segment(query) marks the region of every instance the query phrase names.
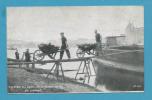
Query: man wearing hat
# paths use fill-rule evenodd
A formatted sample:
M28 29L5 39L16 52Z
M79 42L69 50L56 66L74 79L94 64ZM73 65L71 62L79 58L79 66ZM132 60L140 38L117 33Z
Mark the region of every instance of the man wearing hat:
M95 34L96 44L96 56L99 56L102 51L102 38L100 34L100 33L97 32L97 30L95 30Z
M25 56L25 60L26 62L30 62L31 61L30 57L31 58L30 54L29 49L26 49Z
M17 49L16 50L15 54L16 60L19 60L19 53Z
M29 50L30 49L26 49L25 56L25 61L27 62L31 62L31 58ZM29 69L29 64L27 64L26 65Z
M65 37L63 32L60 33L61 37L61 42L62 42L60 54L60 59L62 59L64 52L65 50L66 52L66 53L69 59L71 58L70 53L68 46L66 37Z

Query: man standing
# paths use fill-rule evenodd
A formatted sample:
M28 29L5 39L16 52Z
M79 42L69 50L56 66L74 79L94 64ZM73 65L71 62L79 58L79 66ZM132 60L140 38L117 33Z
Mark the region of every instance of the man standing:
M15 54L16 60L19 60L19 53L17 49L16 50Z
M70 53L68 47L67 41L66 37L65 37L63 32L60 33L61 37L61 40L62 42L60 54L60 59L62 59L64 52L65 50L66 52L66 53L69 59L71 58Z
M95 30L95 34L96 44L96 56L100 56L99 55L102 51L102 40L101 35L96 31L98 30Z
M31 57L29 51L29 49L26 49L25 56L25 60L26 62L30 62L31 61Z
M27 62L31 62L31 57L29 51L29 49L26 49L25 56L25 61ZM29 68L29 64L25 65Z

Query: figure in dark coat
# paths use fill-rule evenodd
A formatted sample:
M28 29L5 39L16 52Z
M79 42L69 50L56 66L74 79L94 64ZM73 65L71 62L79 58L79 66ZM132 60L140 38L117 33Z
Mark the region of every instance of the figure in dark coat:
M99 55L102 51L102 39L101 35L96 31L98 30L95 30L95 34L96 44L96 56L100 56Z
M66 51L66 53L69 59L71 58L70 52L68 46L66 36L65 38L63 31L61 34L60 32L62 44L61 46L60 57L61 60L63 57L64 51Z
M29 51L29 49L27 49L25 53L25 60L26 62L30 62L31 61L31 57Z
M19 60L19 53L17 49L15 53L16 60Z
M31 62L31 57L29 51L29 49L27 49L25 53L25 61L27 62ZM29 68L29 64L26 64L27 68Z

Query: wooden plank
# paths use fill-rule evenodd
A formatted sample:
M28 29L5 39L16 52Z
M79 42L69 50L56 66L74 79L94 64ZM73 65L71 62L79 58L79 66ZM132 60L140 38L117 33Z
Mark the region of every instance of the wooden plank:
M128 50L130 51L126 51L117 53L113 53L99 56L95 56L87 57L79 58L65 59L59 60L61 59L53 60L49 60L41 61L33 62L35 61L30 62L26 62L22 60L16 60L18 61L14 60L16 62L10 62L6 63L9 65L13 65L26 64L44 64L49 63L62 62L74 62L83 61L93 58L100 58L104 56L105 57L106 56L115 55L123 53L136 52L144 52L141 50Z
M94 56L90 57L78 58L67 59L65 59L59 60L61 59L55 60L49 60L41 61L33 62L35 61L29 62L20 61L16 62L8 62L8 65L13 65L26 64L43 64L50 63L63 62L73 62L84 61L88 59L94 58Z

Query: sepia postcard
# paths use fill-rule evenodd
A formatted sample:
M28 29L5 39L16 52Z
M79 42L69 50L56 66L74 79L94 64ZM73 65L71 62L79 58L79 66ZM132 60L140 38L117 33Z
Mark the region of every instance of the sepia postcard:
M8 93L77 93L104 93L127 92L144 92L144 6L46 6L25 7L19 6L21 7L7 7L6 15L7 25L7 85Z

